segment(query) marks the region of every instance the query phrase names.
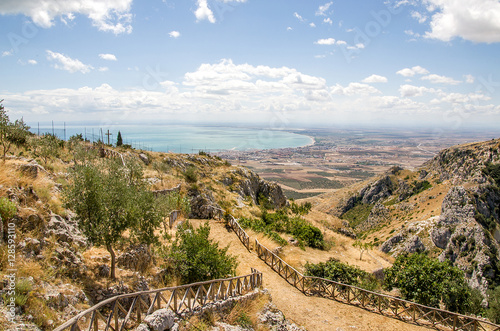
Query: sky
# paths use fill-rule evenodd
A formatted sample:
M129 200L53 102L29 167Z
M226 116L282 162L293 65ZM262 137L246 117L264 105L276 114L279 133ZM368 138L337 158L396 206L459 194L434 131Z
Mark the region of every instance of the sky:
M0 0L0 97L11 119L23 118L28 124L52 121L73 123L94 122L100 124L140 123L149 124L189 123L255 125L276 129L307 127L365 126L441 128L445 130L500 129L500 0L339 0L333 1L291 0Z

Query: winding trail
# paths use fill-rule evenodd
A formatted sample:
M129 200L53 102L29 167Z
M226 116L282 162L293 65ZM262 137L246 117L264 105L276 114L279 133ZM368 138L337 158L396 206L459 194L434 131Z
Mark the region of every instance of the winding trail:
M430 330L425 327L409 324L355 307L324 298L307 296L289 284L268 266L253 252L249 252L241 243L233 231L228 231L222 223L211 221L211 238L218 241L222 247L230 244L229 253L238 257L239 263L237 270L237 275L247 273L250 268L255 268L263 273L264 288L269 290L276 306L285 314L286 318L310 331L319 330L337 331L348 330L392 330L396 331L407 330ZM194 224L200 224L204 221L190 220Z

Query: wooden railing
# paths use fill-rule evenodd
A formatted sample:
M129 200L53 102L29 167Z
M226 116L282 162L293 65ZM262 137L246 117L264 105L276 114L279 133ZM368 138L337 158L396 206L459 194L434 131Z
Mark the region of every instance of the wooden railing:
M143 317L161 308L170 308L176 315L187 311L192 312L195 308L202 307L206 304L224 300L230 297L237 297L252 291L262 285L262 273L252 268L250 275L215 280L185 285L116 296L103 301L96 305L80 313L62 325L55 329L55 331L70 330L95 330L129 330L141 323Z
M316 277L305 276L256 240L254 247L259 258L261 259L290 284L295 287L306 295L317 296L360 307L364 309L407 322L420 325L431 326L437 329L448 330L481 331L500 331L500 326L479 318L472 317L418 304L398 298L366 290L355 286L344 284L330 280ZM229 223L241 241L250 251L249 237L233 217Z

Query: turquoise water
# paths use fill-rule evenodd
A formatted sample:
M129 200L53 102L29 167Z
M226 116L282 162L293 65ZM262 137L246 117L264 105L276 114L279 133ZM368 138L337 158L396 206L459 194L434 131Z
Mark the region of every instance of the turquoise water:
M237 150L242 151L258 149L272 149L304 146L313 143L313 139L307 136L279 130L245 128L189 126L179 125L160 126L128 125L108 127L100 127L67 125L65 129L61 126L49 127L43 127L32 126L31 131L35 133L53 133L62 139L67 139L71 136L80 133L91 141L103 140L108 142L107 131L111 133L109 141L116 144L117 131L121 132L124 144L130 144L135 148L143 149L161 152L196 153L200 150L211 152L226 150Z

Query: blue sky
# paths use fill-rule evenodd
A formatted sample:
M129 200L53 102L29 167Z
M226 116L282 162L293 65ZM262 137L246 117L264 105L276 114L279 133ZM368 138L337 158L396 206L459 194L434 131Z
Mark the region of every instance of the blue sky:
M0 4L0 68L3 78L0 84L0 98L12 118L22 117L31 124L41 121L89 121L105 123L181 123L185 122L258 124L270 128L315 127L333 127L339 125L421 126L457 130L479 127L499 128L500 119L500 2L496 0L399 0L385 1L363 0L312 1L298 0L111 0L3 0Z

